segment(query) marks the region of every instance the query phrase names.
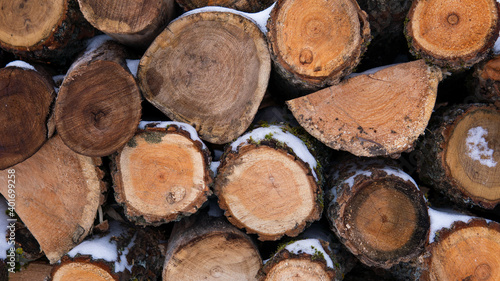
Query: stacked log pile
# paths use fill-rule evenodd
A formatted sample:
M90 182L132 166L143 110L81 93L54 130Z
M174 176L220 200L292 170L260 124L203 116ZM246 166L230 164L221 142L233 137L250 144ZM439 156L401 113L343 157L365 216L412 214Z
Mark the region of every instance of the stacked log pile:
M110 0L0 1L0 198L0 279L25 280L303 280L500 280L500 81L499 4L494 0L348 0L208 1L174 0L124 1Z

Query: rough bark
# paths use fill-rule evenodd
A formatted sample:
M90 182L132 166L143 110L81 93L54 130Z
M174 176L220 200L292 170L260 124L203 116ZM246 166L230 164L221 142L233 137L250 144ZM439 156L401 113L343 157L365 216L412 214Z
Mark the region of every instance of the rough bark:
M33 155L47 140L53 132L53 123L49 121L52 114L52 106L55 96L54 84L52 78L48 75L39 67L40 71L13 66L0 69L0 106L2 109L0 112L0 141L0 171L21 162Z
M379 267L387 269L396 264L409 261L423 252L428 235L430 222L426 202L422 193L412 178L401 170L376 159L364 160L360 159L352 162L340 163L332 169L332 176L329 180L330 188L326 195L328 204L327 217L330 222L332 230L337 234L343 244L366 265Z
M153 125L162 123L151 123L152 126L139 131L131 140L114 158L113 171L112 173L116 200L124 206L126 216L137 224L144 225L157 225L177 220L194 213L202 206L211 192L209 188L212 182L210 167L210 153L203 143L192 138L189 132L174 124L164 128L158 128Z
M53 266L45 262L30 262L27 266L23 268L19 271L14 273L9 273L8 279L3 279L1 280L18 281L24 281L28 280L33 281L46 281L51 271Z
M103 172L96 166L100 165L100 159L86 157L76 154L64 145L60 138L56 135L50 139L37 153L25 161L14 166L10 169L0 172L0 182L5 183L1 185L0 190L5 198L12 199L12 193L8 191L8 182L12 184L10 189L15 191L15 211L34 236L50 262L55 263L68 251L80 242L87 236L91 229L99 206L104 198L102 194L106 188L102 181ZM7 176L13 174L14 178Z
M500 56L498 55L476 66L474 73L474 97L477 98L476 102L496 102L500 101Z
M185 11L187 11L208 6L220 6L230 8L241 11L246 12L253 13L261 11L272 5L276 1L272 0L235 0L237 1L219 0L175 0Z
M21 57L33 60L63 64L70 58L84 48L83 40L93 36L95 30L84 18L80 11L76 0L68 0L46 1L40 0L27 2L22 0L4 0L0 2L0 17L2 23L0 25L0 47Z
M255 24L243 16L227 12L204 12L184 16L170 23L165 31L158 36L142 57L139 67L138 76L141 88L146 99L173 120L187 123L196 128L202 139L218 144L227 143L242 134L250 124L266 91L270 70L270 58L263 34Z
M338 83L340 79L349 74L358 63L370 40L370 29L365 12L360 9L356 1L351 0L321 1L291 0L278 0L272 11L267 25L268 31L267 36L273 62L274 69L277 74L278 83L285 87L291 97L296 97L304 93L314 91L326 86Z
M426 251L424 262L424 270L419 280L426 281L451 280L500 280L500 258L498 254L500 250L500 224L493 222L487 222L483 219L474 219L466 223L460 221L455 223L448 229L442 229L439 233L438 237L434 243L430 244Z
M256 275L262 263L258 250L252 240L246 235L230 224L222 217L210 217L206 215L200 215L187 218L175 224L172 234L169 240L163 272L163 280L202 280L206 279L227 280L256 280Z
M495 207L500 201L500 163L500 142L500 110L496 105L476 104L454 106L443 110L434 115L429 128L431 133L425 136L419 147L418 165L420 178L428 184L436 188L456 202L462 204L472 204L491 209Z
M442 77L441 72L437 69L426 65L423 60L387 67L372 74L361 75L348 79L342 84L330 87L300 98L288 101L287 105L300 124L313 136L328 146L334 149L346 150L357 156L388 156L399 157L400 153L411 150L419 135L423 134L432 113L437 93L437 86Z
M498 7L496 0L469 0L465 1L445 0L434 0L430 1L414 0L408 16L408 21L406 25L406 35L413 54L441 67L456 70L467 68L484 59L493 46L498 36L500 27Z
M94 27L112 37L121 43L130 46L142 48L146 48L174 17L175 8L174 4L175 0L140 0L142 1L130 0L126 1L120 0L78 0L81 10L86 20L90 22Z
M285 235L294 237L301 233L308 224L320 218L323 206L320 174L321 170L315 159L301 140L278 126L272 126L268 128L259 128L243 136L226 149L217 172L214 190L219 199L219 203L231 223L240 228L245 228L248 233L255 233L259 235L259 240L276 240ZM301 147L293 146L284 139L293 138L300 143ZM313 163L298 156L301 151L307 153L308 159L312 159Z
M141 117L141 95L136 80L130 72L125 62L126 54L124 47L113 41L107 41L97 48L89 50L76 60L70 68L60 88L55 105L55 122L58 133L66 145L76 152L86 156L99 157L110 155L125 145L134 135Z

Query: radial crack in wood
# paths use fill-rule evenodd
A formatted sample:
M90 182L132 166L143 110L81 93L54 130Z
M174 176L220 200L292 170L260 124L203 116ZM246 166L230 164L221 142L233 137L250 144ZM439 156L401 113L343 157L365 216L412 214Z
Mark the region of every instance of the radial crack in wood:
M446 67L455 70L469 67L485 58L498 37L500 25L498 8L496 0L425 0L414 0L408 16L408 22L406 26L406 33L411 49L414 54L442 67Z
M219 144L227 143L240 135L247 129L256 113L267 87L270 71L270 57L264 36L255 23L240 15L221 12L203 12L181 17L170 23L166 29L159 35L148 49L140 61L138 77L145 98L173 120L187 123L195 127L202 139Z
M357 76L349 79L342 83L287 102L288 107L301 125L313 136L328 146L334 149L346 150L357 156L397 156L401 153L412 149L419 135L423 134L432 113L437 93L437 86L442 77L441 71L435 68L427 66L423 60L411 62L388 67L371 74Z

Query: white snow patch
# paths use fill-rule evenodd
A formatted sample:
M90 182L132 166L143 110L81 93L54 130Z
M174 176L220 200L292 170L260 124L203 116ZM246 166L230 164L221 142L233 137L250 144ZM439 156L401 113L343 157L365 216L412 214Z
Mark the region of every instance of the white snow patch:
M114 221L110 223L110 231L107 235L100 237L95 237L88 240L85 240L68 252L68 256L73 258L77 255L90 255L94 259L102 259L109 262L115 262L115 272L122 272L126 268L130 270L132 265L127 264L125 257L129 250L127 249L123 251L118 262L118 250L116 241L110 239L113 237L118 237L124 233L125 229L117 222ZM134 238L129 245L129 247L133 246Z
M136 235L135 234L128 246L123 250L121 255L120 256L120 261L115 261L115 272L122 272L126 270L124 269L128 269L131 273L133 264L128 264L126 257L129 252L130 248L132 248L135 244Z
M14 245L9 245L7 240L6 237L8 231L7 228L9 224L9 223L8 219L10 218L6 215L6 211L8 208L8 206L6 201L0 197L0 250L0 259L4 261L7 257L7 252L9 248Z
M180 128L188 132L189 132L191 139L195 141L199 141L201 142L204 149L208 148L207 147L199 137L194 127L186 123L170 121L141 121L139 124L139 129L143 130L147 127L160 128L167 128L172 125L175 125Z
M275 4L275 3L269 7L261 12L253 13L248 13L229 8L217 6L208 6L191 10L183 14L176 19L178 19L194 14L198 13L209 12L216 12L231 13L235 14L240 15L250 20L255 23L264 34L268 33L266 25L270 15L270 13Z
M141 59L133 60L126 59L126 62L128 67L130 71L134 77L137 77L137 73L139 64Z
M212 171L215 177L217 174L217 168L219 167L220 163L220 161L213 161L212 163L211 161L210 168Z
M5 67L16 67L21 68L27 70L31 70L36 71L36 69L30 64L21 60L16 60L7 64Z
M310 255L314 255L317 251L318 252L322 253L324 258L326 261L328 267L333 268L333 262L330 257L326 252L318 239L303 239L305 240L300 240L290 244L285 247L285 249L292 253L296 254L305 253Z
M99 35L92 38L87 41L87 46L85 52L91 52L98 48L107 41L113 40L110 36L106 35Z
M352 176L343 181L343 183L347 183L349 186L349 188L351 188L353 187L355 178L360 175L364 175L368 177L369 177L373 174L372 173L371 171L361 170L355 170L355 174Z
M271 126L258 128L250 132L245 134L240 137L234 142L231 145L232 150L236 151L239 146L243 144L248 144L248 140L251 138L252 140L257 142L266 139L266 136L271 136L271 138L280 142L285 143L288 147L292 149L296 156L300 158L303 161L308 164L315 179L318 180L315 170L317 163L315 158L309 151L306 145L297 137L291 133L287 132L283 132L282 126L272 125Z
M472 159L478 161L483 165L487 166L491 168L496 166L497 162L494 159L493 155L495 151L488 147L488 143L484 137L487 136L488 132L487 130L479 126L474 128L469 129L467 138L466 139L467 151L467 155Z
M433 243L435 236L436 232L444 228L450 228L455 222L460 221L467 223L469 220L474 218L474 217L458 213L451 210L446 210L442 209L438 210L436 209L428 208L428 211L430 219L430 228L429 243Z
M52 77L53 80L55 84L61 84L63 81L65 77L65 75L63 74L59 75L57 75Z
M400 169L390 167L386 167L381 170L385 171L387 174L388 175L393 175L400 178L404 181L408 181L412 183L417 189L419 189L418 185L411 176L406 173Z
M398 65L398 63L394 64L393 64L381 66L366 70L366 71L358 73L352 73L346 77L349 78L347 79L362 75L368 75L373 74L377 72L386 68L387 68Z
M496 55L500 53L500 36L496 41L494 45L493 50L494 54ZM497 1L498 3L498 0Z

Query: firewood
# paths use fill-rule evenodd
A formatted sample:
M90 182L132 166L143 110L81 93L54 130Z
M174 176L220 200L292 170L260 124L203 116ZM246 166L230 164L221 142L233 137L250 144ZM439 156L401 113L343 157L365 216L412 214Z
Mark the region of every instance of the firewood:
M488 222L483 219L477 218L464 219L464 216L444 215L440 214L436 220L436 224L441 224L439 229L434 234L436 235L427 248L423 256L424 260L421 269L415 272L422 274L418 280L427 281L450 280L500 280L500 260L497 255L500 250L500 224L492 221ZM435 216L439 214L434 213L430 217Z
M365 12L360 9L356 1L352 0L318 1L309 2L301 0L278 0L272 11L267 25L268 31L267 35L274 68L283 82L287 90L300 92L309 92L317 90L323 87L337 83L343 77L351 73L352 69L357 65L370 40L370 29Z
M387 268L404 261L409 261L423 252L429 229L429 219L426 202L422 193L415 182L410 176L391 164L375 159L364 160L360 159L337 164L332 171L332 175L329 181L331 185L326 195L328 205L326 214L332 229L338 236L343 244L366 265Z
M408 21L406 27L406 34L411 50L417 57L421 57L439 66L453 70L457 70L469 67L486 58L498 37L500 25L497 3L495 0L467 0L463 1L447 0L414 0L408 16Z
M144 97L173 120L187 123L195 127L203 140L218 144L227 143L242 134L250 124L266 91L270 72L270 56L263 33L254 22L240 15L228 12L202 12L184 16L172 21L168 26L155 40L141 59L138 72L138 77Z
M319 224L314 224L298 237L300 239L294 239L279 246L277 252L268 260L264 264L258 274L259 280L343 280L344 275L355 265L356 261L354 256L350 255L344 247L334 238L334 234L324 227Z
M349 79L342 84L330 87L300 98L288 101L288 106L301 125L313 136L328 146L334 149L346 150L357 156L391 156L396 157L401 153L412 149L414 141L424 132L430 118L434 105L437 93L437 86L442 77L441 71L436 68L427 66L422 60L390 66L370 74L360 75Z
M500 101L500 55L496 55L496 56L484 62L477 65L474 72L474 97L478 99L477 101L484 102L496 102Z
M270 6L276 1L272 0L239 0L235 1L221 0L175 0L185 11L187 11L208 6L216 6L225 7L233 9L244 12L255 13L261 11Z
M169 241L163 271L163 280L204 280L208 279L225 280L256 280L256 275L262 263L260 255L254 242L245 234L230 224L222 217L211 217L205 214L189 217L175 224Z
M244 135L227 147L220 164L215 181L214 191L218 197L220 206L231 223L240 228L245 228L248 233L255 233L259 235L259 240L276 240L285 235L296 236L302 232L307 224L320 218L322 210L321 170L316 160L302 140L282 127L273 125L256 129Z
M95 157L108 156L120 148L131 139L135 132L141 117L141 97L139 88L135 79L129 71L125 60L126 54L124 47L113 41L101 42L106 38L99 37L90 43L85 53L75 61L68 71L60 88L55 107L55 122L58 133L66 145L76 152L88 156Z
M112 37L123 44L135 47L146 48L165 27L169 21L173 19L175 10L174 4L175 0L159 0L149 1L143 0L139 1L135 0L130 0L126 1L120 0L78 0L81 10L86 20L90 22L94 27Z
M112 173L116 200L124 206L126 216L137 224L144 225L156 225L176 220L194 213L202 206L211 192L209 188L212 182L210 171L210 155L208 149L198 137L194 128L187 124L175 122L141 122L140 126L141 130L131 140L114 158L113 171Z
M159 247L160 240L159 233L147 228L143 229L138 229L130 228L113 220L110 224L110 231L106 234L102 236L96 235L90 236L61 258L61 262L52 269L50 276L52 281L61 280L74 280L80 278L83 280L159 280L161 272L161 266L164 260Z
M49 122L51 115L51 106L55 97L54 83L51 77L39 67L39 71L33 66L21 61L15 61L7 65L7 67L0 69L0 106L2 109L0 112L0 141L0 171L23 161L33 155L47 140L53 132L54 124Z
M64 64L70 58L84 48L83 40L93 36L95 30L84 18L78 7L77 0L63 0L51 1L39 0L31 1L0 1L0 17L2 20L0 27L0 47L21 57L34 60Z
M426 135L419 149L418 165L420 178L428 184L436 188L456 202L462 204L473 204L484 208L493 209L500 201L500 151L500 108L494 105L476 104L469 104L450 107L434 115L430 127L431 134Z
M51 263L55 263L68 251L85 238L92 227L98 208L104 199L102 193L106 188L102 181L103 172L96 166L100 165L100 159L86 157L75 153L65 146L60 137L56 135L47 141L45 145L33 156L9 169L0 172L0 182L5 184L0 185L0 192L7 199L15 201L15 211L37 240L45 254ZM8 191L14 190L14 196Z

